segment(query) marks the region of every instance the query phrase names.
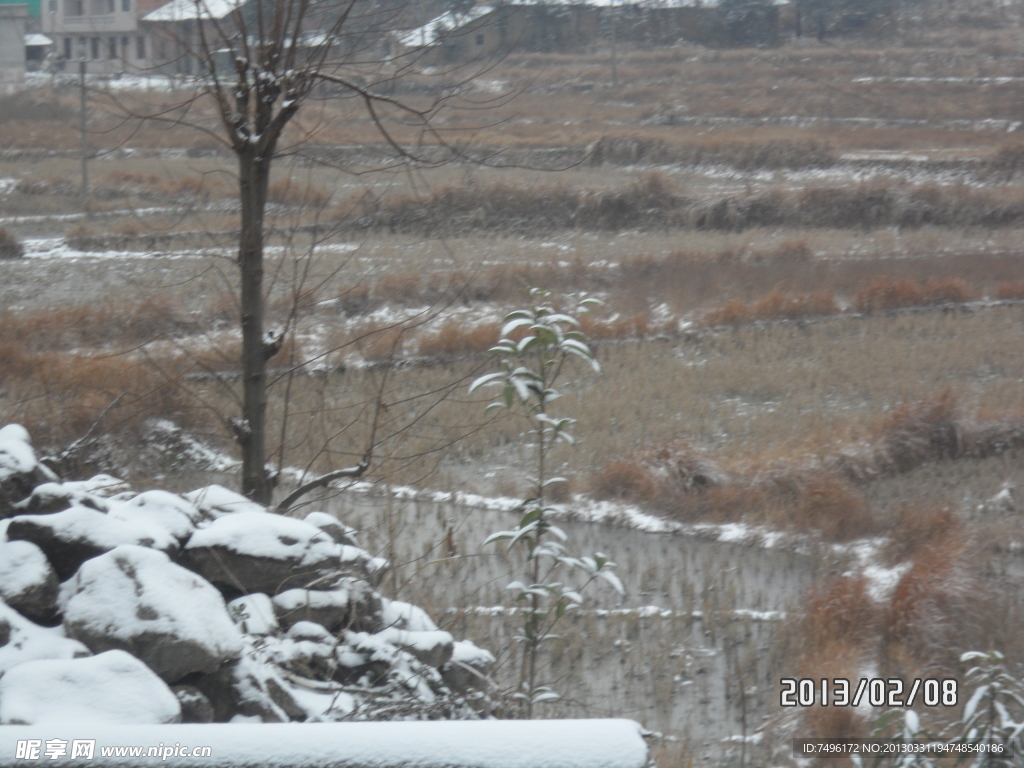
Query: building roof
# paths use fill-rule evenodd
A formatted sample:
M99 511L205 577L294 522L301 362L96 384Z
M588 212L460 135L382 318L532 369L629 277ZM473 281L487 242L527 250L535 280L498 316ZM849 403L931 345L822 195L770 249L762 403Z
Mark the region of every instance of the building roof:
M434 45L444 35L490 13L494 8L488 4L472 7L469 11L460 13L452 11L447 12L416 28L401 32L398 40L404 45L410 47L422 47Z
M53 43L52 39L39 33L24 34L24 43L26 47L45 46L52 45Z
M448 32L461 28L495 10L496 6L488 5L478 5L468 11L460 13L449 11L416 28L402 32L399 36L399 41L407 47L419 47L433 45ZM503 0L501 6L539 6L618 7L637 6L651 8L667 8L717 5L718 0ZM775 0L775 2L786 2L786 0Z
M246 0L173 0L144 16L142 20L149 22L169 22L202 19L222 19L243 5Z

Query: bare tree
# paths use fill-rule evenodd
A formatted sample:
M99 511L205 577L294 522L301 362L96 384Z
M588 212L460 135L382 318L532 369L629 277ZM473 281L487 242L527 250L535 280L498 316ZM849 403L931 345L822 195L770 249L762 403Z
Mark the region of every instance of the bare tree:
M241 414L229 422L242 453L242 492L259 503L269 504L273 488L267 469L267 364L280 348L280 337L266 333L264 318L264 236L269 184L274 160L296 152L318 132L320 124L297 126L294 119L312 100L347 99L359 104L384 142L400 161L425 159L406 148L412 135L422 149L424 136L435 150L429 162L442 162L456 152L431 125L433 117L460 89L450 84L434 97L405 100L395 96L396 84L413 73L423 50L397 51L395 34L423 20L415 19L416 4L371 0L173 0L161 10L165 27L179 53L175 68L190 73L191 92L185 100L144 113L119 105L131 118L186 122L210 134L234 153L237 163L241 226L237 260L240 278L239 301L242 342L241 363L242 383ZM347 475L356 477L368 468L368 454ZM211 110L216 119L205 122L200 115Z

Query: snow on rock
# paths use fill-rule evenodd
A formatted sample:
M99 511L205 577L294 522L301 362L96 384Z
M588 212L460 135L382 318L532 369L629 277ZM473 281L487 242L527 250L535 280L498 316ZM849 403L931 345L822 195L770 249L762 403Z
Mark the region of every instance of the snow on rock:
M215 722L227 722L240 715L250 718L259 718L261 722L278 723L306 719L307 713L295 701L277 667L267 662L257 654L251 646L247 646L240 658L225 663L213 674L203 676L196 681L196 687L207 697L213 708Z
M287 628L299 622L313 622L331 630L349 625L352 612L352 596L349 590L343 587L335 590L317 590L297 589L287 590L273 598L273 605L280 623Z
M439 668L451 659L453 651L453 638L451 634L445 631L438 630L430 631L411 631L390 627L374 635L409 653L422 662L432 667Z
M486 688L489 684L488 677L496 659L489 651L480 648L470 641L455 641L453 645L452 654L450 659L441 670L442 676L446 684L454 691L465 694L469 693L475 689Z
M104 498L78 489L75 484L67 483L48 482L35 487L30 495L15 505L19 513L28 514L48 514L65 510L73 506L87 507L102 512L107 512L109 508L108 504Z
M210 745L213 759L226 768L256 765L296 768L324 768L328 766L369 766L383 768L644 768L649 758L641 727L634 721L619 719L593 720L497 720L458 722L370 722L285 724L270 729L258 724L151 726L93 726L63 730L61 739L95 739L97 756L101 747L120 745ZM0 730L0 754L14 755L19 740L52 738L47 730L14 726ZM160 756L159 765L173 768L211 764L209 759L175 756L173 750ZM146 762L138 757L104 758L104 768L136 768ZM65 756L43 763L57 765L82 765L83 761Z
M13 505L30 494L35 486L49 479L56 479L52 472L37 463L27 430L23 426L11 424L0 429L0 517L6 517L17 513Z
M274 606L269 596L263 593L256 593L237 598L227 604L227 610L232 619L244 633L252 635L268 635L277 632L280 627L276 617Z
M9 670L26 662L42 659L69 659L91 655L89 649L79 642L65 637L61 628L51 629L38 626L7 605L0 603L0 679Z
M194 672L214 673L225 660L238 657L242 649L240 633L228 615L223 599L214 587L200 577L171 562L165 554L152 549L130 545L120 547L84 563L75 576L61 587L60 601L67 633L97 653L111 649L126 650L144 662L165 680L174 681Z
M163 491L148 491L125 502L110 502L110 512L111 517L128 521L139 521L159 524L180 542L187 540L192 534L198 521L202 518L202 514L196 506L179 496Z
M140 661L124 651L114 650L95 656L73 659L29 661L10 670L0 679L0 724L85 723L159 724L181 722L181 709L178 700L165 683Z
M242 722L325 721L357 718L472 719L488 712L490 655L470 644L459 646L420 609L408 603L382 600L375 588L389 564L359 548L353 530L329 514L313 513L304 521L275 514L218 485L183 496L155 490L135 495L121 480L105 475L78 482L63 482L37 464L24 428L0 429L0 476L20 483L3 487L0 509L0 677L6 688L0 699L6 722L80 721L85 722ZM31 620L64 622L55 628L40 627Z
M125 482L108 474L100 474L83 481L65 481L62 485L75 491L103 498L111 498L130 491L130 486Z
M184 498L193 503L201 512L212 517L218 517L239 512L267 512L264 507L233 491L216 484L184 494Z
M384 626L413 631L433 631L439 629L425 611L417 606L405 602L381 598L381 617Z
M214 715L213 706L207 697L195 686L187 685L178 685L171 688L181 707L181 722L186 723L212 723Z
M309 586L340 567L340 546L319 529L301 521L265 512L243 511L221 517L208 526L195 532L184 549L188 566L220 587L244 593L263 592L272 595L290 588Z
M170 552L177 550L178 542L165 528L156 522L140 520L123 520L83 507L73 507L66 511L45 515L22 515L12 519L7 530L7 539L32 541L44 552L61 580L69 579L86 560L125 544L133 544Z
M305 517L304 522L319 528L332 537L337 543L354 547L359 546L356 536L356 529L346 525L332 515L323 512L315 511L310 513Z
M43 552L35 545L26 541L0 542L0 600L34 621L49 621L55 614L58 583L56 575Z

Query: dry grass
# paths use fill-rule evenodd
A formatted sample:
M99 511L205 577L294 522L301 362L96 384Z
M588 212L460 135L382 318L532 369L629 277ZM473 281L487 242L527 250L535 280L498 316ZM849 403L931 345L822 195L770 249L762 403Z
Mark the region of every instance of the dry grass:
M869 312L946 303L962 303L975 298L977 293L961 278L929 279L920 284L906 278L896 279L886 276L878 276L853 296L853 304L860 312Z
M363 194L341 204L338 217L352 229L361 231L368 226L382 232L450 237L478 231L533 235L568 230L607 232L627 230L686 229L720 231L739 231L761 227L848 228L871 229L885 227L917 228L925 226L998 227L1019 226L1024 220L1024 197L1016 190L979 190L967 187L944 187L932 184L906 186L878 183L853 186L810 186L794 191L779 189L724 196L683 194L661 174L651 173L627 185L611 188L495 184L485 187L474 185L445 186L426 195L390 196L376 201L371 212L367 212Z
M749 304L738 300L728 301L720 307L712 309L702 315L701 322L705 326L732 325L760 320L792 320L833 315L840 312L840 308L834 297L824 290L809 294L790 293L776 290Z
M434 332L423 333L418 336L418 354L431 357L451 358L471 354L476 354L487 351L498 341L501 327L496 323L485 323L469 326L454 322L447 322Z
M969 543L964 536L949 534L920 555L895 588L881 627L882 648L881 655L887 667L903 671L936 674L941 672L950 673L958 670L959 653L986 641L984 633L979 631L988 595L979 579Z

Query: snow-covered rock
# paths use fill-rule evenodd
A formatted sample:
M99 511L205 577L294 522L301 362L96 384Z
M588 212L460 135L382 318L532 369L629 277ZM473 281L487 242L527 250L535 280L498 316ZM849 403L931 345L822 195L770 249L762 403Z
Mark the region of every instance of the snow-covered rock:
M25 540L36 544L46 555L61 581L70 578L85 561L121 545L132 544L168 552L176 551L179 543L164 527L155 522L140 520L123 520L83 507L73 507L65 511L44 515L23 515L13 518L7 528L7 540Z
M144 662L165 680L174 681L194 672L214 673L225 660L238 657L242 649L240 632L231 620L222 597L214 587L200 577L173 563L162 552L137 546L121 546L108 553L85 562L73 578L62 586L60 598L67 634L83 643L96 653L110 649L126 650Z
M128 521L140 521L146 523L155 523L161 526L180 542L187 540L195 530L197 522L202 519L202 514L197 507L181 497L171 493L157 490L145 492L125 502L109 502L109 513L111 517Z
M207 697L214 709L214 722L227 722L238 716L257 718L263 722L287 722L292 719L305 719L307 712L297 704L276 667L258 658L250 649L240 657L225 664L214 674L202 676L196 683L196 687Z
M256 593L237 598L227 604L228 613L243 632L252 635L268 635L278 631L279 627L274 606L269 596L263 593Z
M215 518L240 512L266 512L266 508L231 490L215 484L184 494L184 498L195 505L203 514Z
M100 474L83 481L66 481L61 484L77 492L103 498L113 498L118 497L122 494L129 493L131 489L128 483L108 474Z
M120 650L114 650L87 658L30 661L9 670L0 680L0 724L81 723L96 722L134 724L181 722L181 709L178 700L162 680L136 658Z
M328 644L334 644L335 640L335 636L324 627L313 622L303 621L295 624L287 631L286 636L291 639L298 640L310 640L316 642Z
M0 701L10 721L41 722L64 718L86 722L170 722L180 717L189 722L270 722L385 717L473 717L486 710L485 685L453 693L456 644L421 609L401 601L383 601L375 588L388 563L359 548L353 530L331 516L317 512L303 521L275 514L218 485L182 497L158 490L135 494L121 480L108 476L63 483L37 463L24 429L10 426L0 431L0 473L8 479L19 473L18 499L6 494L0 518L0 616L0 680L11 679ZM60 627L40 627L26 615L43 623L62 620ZM37 681L30 687L25 667Z
M307 587L340 569L340 546L319 529L301 521L265 512L243 511L221 517L208 526L197 530L186 545L184 553L188 566L221 588L238 593L263 592L272 595L288 589Z
M287 590L273 598L273 605L280 623L288 628L299 622L312 622L322 626L331 631L347 625L351 614L351 595L348 589L340 588L328 591L300 589Z
M7 605L0 603L0 679L9 670L27 662L42 659L70 659L92 655L89 649L81 643L64 636L62 628L51 629L38 626Z
M405 630L416 631L431 631L438 630L437 626L425 611L419 607L406 602L381 598L381 617L384 627L388 628L392 627Z
M197 687L189 685L178 685L171 688L181 707L181 723L212 723L214 716L213 707L209 700Z
M43 552L35 545L27 541L16 540L8 542L0 542L0 600L34 621L49 621L55 614L58 583L56 574Z
M356 530L346 525L332 515L318 511L310 512L304 519L305 522L322 530L333 538L337 543L354 547L359 547Z
M452 657L454 640L451 634L445 631L438 630L428 631L411 631L390 627L374 635L409 653L428 666L439 668L449 661Z
M288 632L287 636L267 644L267 655L277 666L308 680L316 680L325 681L333 678L338 666L335 658L336 638L324 628L311 622L300 622Z
M102 512L107 512L109 508L107 501L102 497L76 489L75 484L52 482L47 482L35 487L29 496L19 502L15 506L19 514L49 514L65 510L73 506L87 507Z
M37 463L28 432L20 425L13 424L0 428L0 518L16 514L14 504L28 496L36 485L57 478L44 466Z
M453 645L453 651L450 660L441 670L445 683L455 692L465 694L475 690L486 690L489 686L489 676L492 668L495 663L495 657L489 651L480 648L470 641L456 641Z

